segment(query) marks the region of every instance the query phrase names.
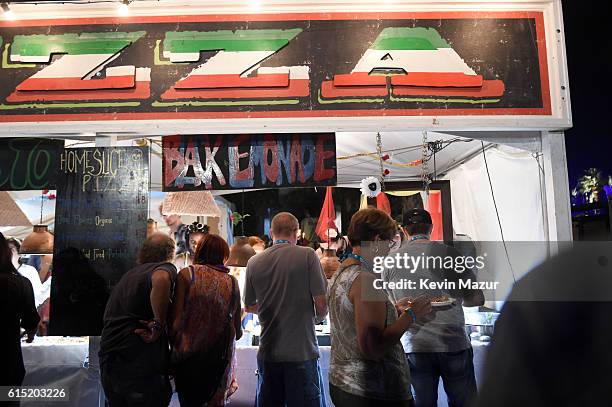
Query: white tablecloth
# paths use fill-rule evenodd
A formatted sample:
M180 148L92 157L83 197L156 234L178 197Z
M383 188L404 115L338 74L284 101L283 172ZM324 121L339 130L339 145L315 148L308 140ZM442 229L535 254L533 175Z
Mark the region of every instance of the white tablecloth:
M91 352L93 357L88 360L90 346L86 338L63 338L59 341L55 338L37 338L33 344L24 344L23 349L24 360L27 371L23 386L48 386L68 388L70 393L70 401L66 403L55 402L51 403L33 402L22 402L22 406L33 407L46 406L55 407L72 406L79 407L97 407L104 404L100 402L101 388L99 382L99 370L97 364L97 343L92 337ZM237 348L237 378L240 389L233 395L230 406L238 407L253 407L256 391L257 347L241 346ZM473 340L472 345L474 349L474 362L477 381L481 383L481 374L487 345ZM328 406L333 406L329 397L328 383L330 347L320 347L322 373ZM446 396L440 383L438 406L447 406ZM179 407L178 399L175 394L170 406Z
M239 386L239 390L233 395L230 406L241 407L253 407L255 398L257 379L256 373L257 367L257 347L237 347L237 379ZM328 407L333 406L329 394L329 385L328 381L329 375L330 347L321 346L320 351L321 356L320 363L322 372L327 403ZM474 351L474 363L477 382L481 383L481 375L487 344L473 340L472 344ZM446 397L441 380L438 391L438 407L444 407L448 406ZM179 407L178 399L174 396L171 406L175 407Z
M69 402L61 402L22 401L20 405L30 407L49 406L54 407L75 406L98 406L99 394L99 374L96 368L90 369L88 357L89 353L89 338L36 337L34 342L30 344L22 344L22 350L26 372L23 386L34 386L60 388L68 389L69 395Z

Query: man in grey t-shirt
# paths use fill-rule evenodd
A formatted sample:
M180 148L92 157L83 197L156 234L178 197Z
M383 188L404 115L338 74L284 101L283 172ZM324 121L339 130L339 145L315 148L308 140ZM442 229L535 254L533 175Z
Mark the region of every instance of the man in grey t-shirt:
M383 280L387 282L401 282L406 280L414 282L416 289L389 289L389 294L397 303L406 298L414 298L425 295L431 298L449 297L455 299L454 304L435 309L434 317L427 322L414 324L403 336L401 340L409 362L416 407L433 407L437 406L438 382L442 378L450 406L462 407L470 405L475 396L476 388L471 344L466 334L464 315L462 306L478 306L484 303L483 293L479 290L457 289L446 289L446 282L457 282L461 280L477 280L471 269L466 269L459 273L454 269L448 267L447 259L457 259L461 254L452 247L429 240L433 227L430 214L422 209L413 209L404 215L403 223L409 238L398 251L402 257L408 256L414 259L420 258L424 265L410 270L403 268L392 268L384 271ZM427 286L432 283L438 288L424 288L422 281Z
M246 311L258 314L262 330L258 355L258 384L256 406L325 406L325 400L321 393L322 383L318 361L319 353L315 332L315 324L323 320L327 314L326 291L326 281L318 257L311 248L296 246L299 225L297 220L291 213L280 213L272 219L272 234L274 245L249 260L246 271L244 299Z

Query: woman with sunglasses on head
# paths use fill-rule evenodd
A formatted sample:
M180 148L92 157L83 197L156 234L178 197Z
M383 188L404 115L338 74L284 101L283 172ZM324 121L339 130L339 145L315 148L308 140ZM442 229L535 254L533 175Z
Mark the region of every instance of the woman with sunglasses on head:
M204 237L209 234L210 229L208 225L196 221L186 227L185 238L187 242L187 251L184 252L177 255L174 261L175 266L179 269L190 266L194 263L194 258L197 246Z
M415 322L431 312L431 304L426 298L417 298L400 316L384 291L375 289L374 283L378 276L373 273L374 258L388 256L397 228L395 222L384 212L377 209L365 209L359 211L352 217L348 232L348 237L353 250L343 262L329 283L328 300L331 324L330 393L334 404L338 407L384 406L403 407L413 406L408 365L400 341L401 336Z

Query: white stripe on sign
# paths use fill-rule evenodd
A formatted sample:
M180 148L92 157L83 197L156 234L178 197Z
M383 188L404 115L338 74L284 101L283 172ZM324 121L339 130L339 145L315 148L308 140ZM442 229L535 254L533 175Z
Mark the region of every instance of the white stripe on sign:
M369 73L375 69L403 69L408 73L412 72L429 73L450 72L463 73L467 75L476 75L475 71L469 67L457 53L453 49L447 48L443 48L436 50L376 50L368 49L351 72L354 73ZM388 53L392 58L383 59Z

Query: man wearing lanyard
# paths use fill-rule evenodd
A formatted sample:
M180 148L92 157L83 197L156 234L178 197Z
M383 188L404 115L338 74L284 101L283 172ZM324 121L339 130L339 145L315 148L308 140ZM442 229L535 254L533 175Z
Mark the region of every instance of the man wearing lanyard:
M273 218L271 230L274 245L248 260L246 271L244 301L246 311L258 314L262 330L258 355L258 380L256 406L302 406L317 407L326 406L319 364L319 352L315 332L315 323L322 321L327 314L326 291L326 280L318 258L313 249L296 245L299 227L298 220L291 213L280 213Z
M471 270L466 270L459 274L453 269L438 269L434 260L439 257L446 260L449 256L456 258L461 255L453 248L442 243L429 241L433 229L432 218L425 209L414 209L404 214L403 223L409 239L400 248L399 253L402 257L421 258L423 266L418 266L413 270L396 267L385 270L382 279L387 282L399 282L406 279L414 282L416 289L398 289L390 290L391 299L414 298L421 296L453 298L453 303L437 309L432 320L415 324L403 336L401 341L409 363L416 407L437 407L439 378L442 379L450 406L459 407L470 406L476 394L476 383L473 362L473 354L470 341L465 331L465 320L462 306L470 307L483 305L484 299L483 291L466 289L449 291L444 289L428 290L421 289L420 280L439 282L463 279L477 280Z

